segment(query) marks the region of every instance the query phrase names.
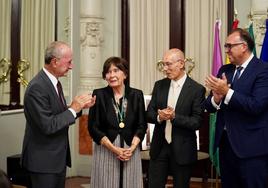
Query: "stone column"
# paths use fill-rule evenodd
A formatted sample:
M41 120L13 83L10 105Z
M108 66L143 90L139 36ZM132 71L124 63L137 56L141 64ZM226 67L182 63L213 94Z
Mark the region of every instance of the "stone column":
M266 0L252 0L251 6L253 11L261 11L266 12L268 8L268 1Z
M103 13L102 0L80 0L80 65L80 80L78 90L79 93L91 92L95 89L105 86L101 75L103 62L102 61L102 54L103 52L102 45L104 41L103 36ZM76 159L77 175L90 176L91 166L92 142L87 129L88 123L87 111L83 109L83 114L80 118L79 123L79 139L76 141L79 141L79 152ZM87 155L86 159L83 155Z
M80 66L80 81L79 92L92 92L93 89L103 86L103 80L101 76L103 62L101 62L102 52L101 48L104 41L103 34L103 25L102 4L102 0L81 0L81 6L80 29L80 51L81 49L80 55L81 59Z
M260 57L260 54L264 38L265 33L267 28L266 27L265 22L268 17L268 1L266 0L252 0L251 7L252 7L251 11L252 15L251 14L254 28L254 34L256 46L257 57Z

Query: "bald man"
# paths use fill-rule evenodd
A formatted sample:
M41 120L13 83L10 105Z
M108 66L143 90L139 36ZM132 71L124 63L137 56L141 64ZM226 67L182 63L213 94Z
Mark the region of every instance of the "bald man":
M197 160L197 147L195 131L200 128L202 119L202 113L201 104L205 99L205 88L201 85L190 78L185 71L185 60L184 53L178 49L171 49L164 53L162 63L166 77L165 78L156 82L153 89L152 97L147 110L147 119L149 123L155 124L155 126L150 151L149 180L149 188L164 188L169 174L173 175L173 183L174 188L188 188L192 170L194 164Z

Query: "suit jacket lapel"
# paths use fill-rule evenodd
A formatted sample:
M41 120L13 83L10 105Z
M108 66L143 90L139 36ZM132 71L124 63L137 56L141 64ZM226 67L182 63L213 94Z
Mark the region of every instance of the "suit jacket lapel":
M237 81L237 83L242 82L244 82L246 78L249 78L251 74L254 70L253 71L254 62L255 60L256 62L255 57L253 58L252 59L247 66L243 72L241 76Z
M131 117L127 114L130 113L132 112L129 112L130 107L129 109L129 106L130 104L129 103L130 99L129 101L130 89L131 88L127 85L125 85L125 97L127 101L126 111L125 115L125 119L124 120L125 124L128 124L125 122L128 122L128 117Z
M160 97L159 101L161 101L162 102L161 107L162 108L166 108L167 106L168 100L168 96L171 80L169 79L165 79L164 78L163 83L159 89L160 89Z
M226 73L226 76L228 84L231 84L232 83L233 75L234 77L235 68L230 71L231 72Z
M182 105L183 101L186 97L188 93L189 93L191 89L191 85L190 83L191 81L189 77L187 75L186 81L185 79L185 83L184 83L179 96L176 104L176 109L180 107Z
M252 62L256 61L255 58L255 56L249 63L238 80L237 79L236 85L240 83L245 81L246 78L250 77L250 72L251 74L254 63ZM225 73L228 81L228 83L232 83L232 81L235 71L236 68L234 64L233 67L232 65L230 69L228 70L231 70Z
M230 66L230 68L224 72L220 73L223 74L224 73L227 79L227 83L230 84L232 83L232 81L234 74L235 70L235 66L233 65L234 66ZM222 77L221 75L220 77Z
M116 112L114 108L113 102L114 98L113 92L111 87L107 86L105 89L105 99L103 100L107 101L107 107L106 105L107 111L111 111L109 109L113 110L112 111L112 113L108 113L107 115L108 119L113 123L110 124L117 126L118 126L119 122Z
M47 91L51 91L52 94L54 99L58 99L55 101L58 101L58 106L64 109L66 107L62 106L62 104L58 95L51 81L44 71L43 72L43 68L40 72L40 76L45 82L47 87ZM65 102L66 104L66 101Z

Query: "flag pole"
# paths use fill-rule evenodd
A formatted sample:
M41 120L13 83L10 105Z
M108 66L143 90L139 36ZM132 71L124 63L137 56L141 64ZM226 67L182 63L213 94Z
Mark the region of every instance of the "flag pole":
M219 188L219 183L218 185L219 181L218 172L217 174L216 172L216 188Z
M213 164L211 164L211 181L210 185L211 183L211 188L213 188L213 183L214 185L213 181L214 177L213 176L214 172L213 174Z

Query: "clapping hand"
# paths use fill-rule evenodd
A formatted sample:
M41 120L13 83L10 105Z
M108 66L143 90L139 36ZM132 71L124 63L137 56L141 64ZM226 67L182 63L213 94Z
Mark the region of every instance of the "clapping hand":
M170 120L174 119L175 115L175 111L174 108L173 108L169 106L167 108L160 110L159 108L158 113L160 121L166 120Z
M84 108L88 108L92 107L95 103L96 99L96 96L93 96L89 94L90 98L90 99L86 105L85 104Z
M83 95L79 95L75 97L70 106L76 113L80 112L83 109L88 108L94 105L95 104L96 96L92 97L91 95L87 94L81 94Z
M231 86L227 83L227 79L224 73L222 74L222 78L218 78L212 75L207 76L205 80L205 85L215 93L213 94L219 95L216 97L224 96L226 95L230 87Z

